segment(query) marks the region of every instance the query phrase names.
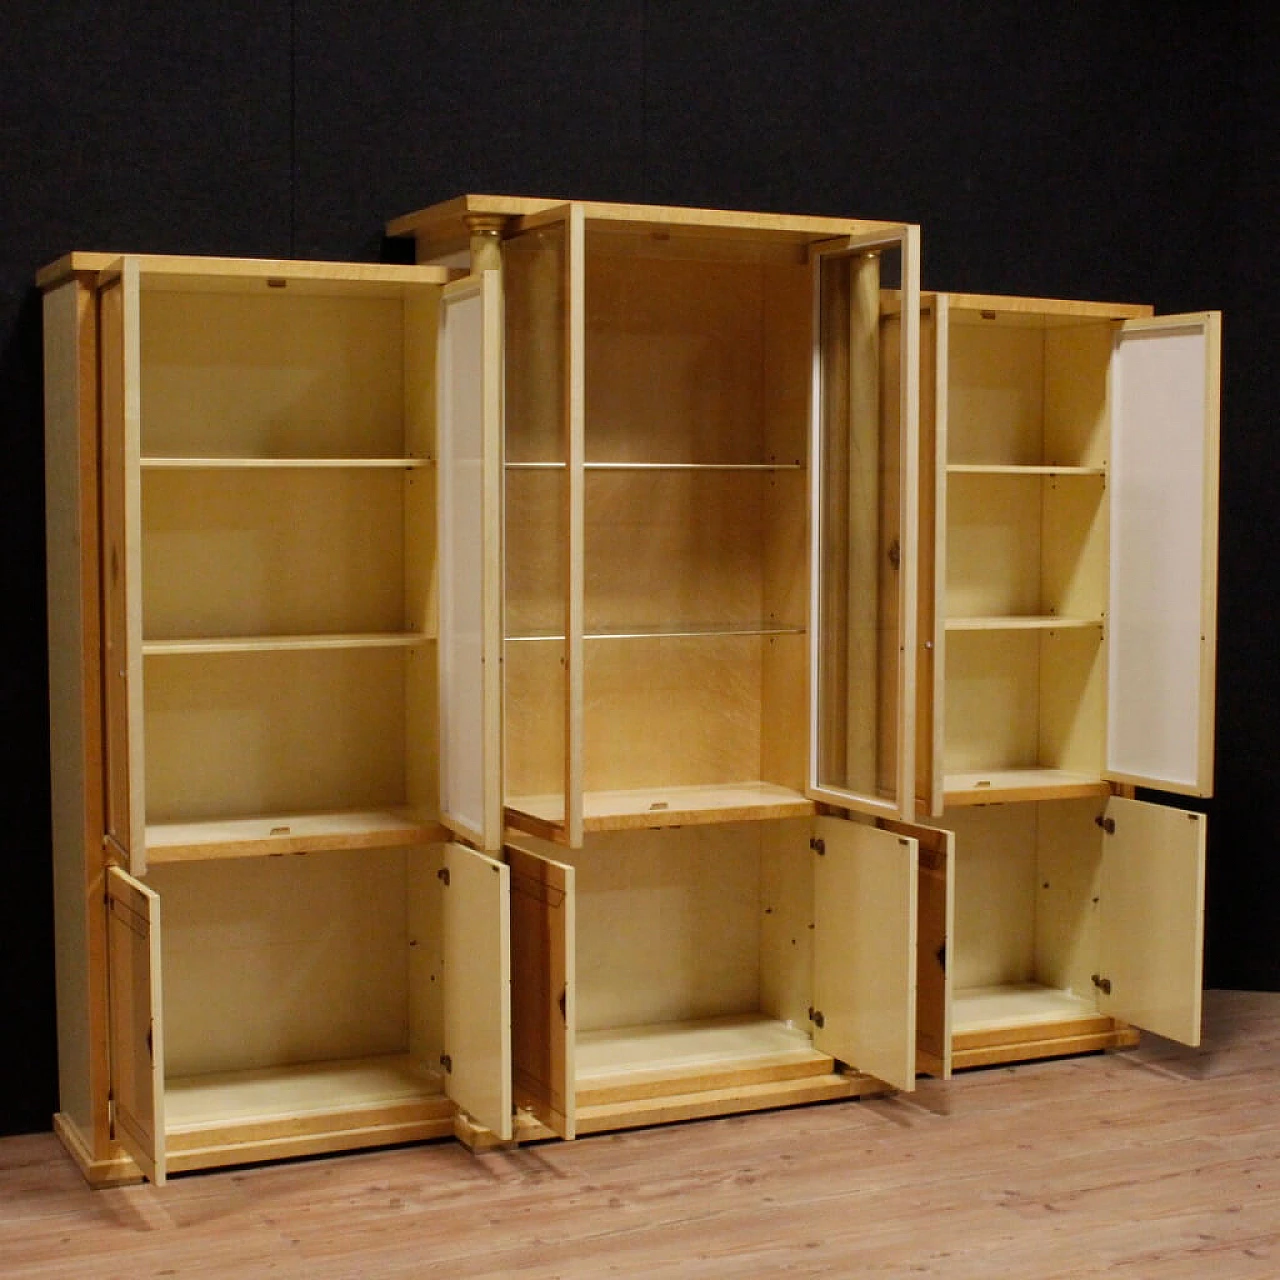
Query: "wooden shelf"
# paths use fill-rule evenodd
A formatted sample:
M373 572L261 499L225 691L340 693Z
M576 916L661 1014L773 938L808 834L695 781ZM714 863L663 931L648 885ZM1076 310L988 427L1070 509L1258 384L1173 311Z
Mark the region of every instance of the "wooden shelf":
M1101 629L1104 624L1102 618L1077 618L1052 615L992 615L969 617L948 617L945 622L945 631L1001 631L1030 630Z
M791 625L763 621L746 623L696 623L644 626L618 626L593 629L584 633L584 640L631 640L676 638L793 635L804 634L805 628L800 625ZM547 640L564 641L564 632L538 631L506 636L508 642L538 641Z
M1099 777L1052 768L1026 767L977 772L949 773L944 778L944 804L957 806L1016 801L1104 796L1110 794L1110 785Z
M1060 476L1095 477L1104 478L1107 470L1103 467L1045 464L947 464L947 475L994 475L1055 477Z
M379 1106L437 1097L444 1093L441 1072L423 1066L408 1055L397 1054L166 1079L165 1087L166 1133L184 1132L203 1127L252 1120L286 1119L300 1115Z
M320 813L266 815L187 822L147 823L146 842L148 860L154 864L217 858L271 856L284 854L415 845L446 839L448 834L435 822L416 817L405 809L351 810Z
M586 792L583 797L584 831L595 832L746 821L813 815L816 805L800 792L765 782L749 781L732 784ZM539 835L547 835L564 824L564 798L560 795L511 797L506 807L506 819L510 826Z
M291 469L390 469L409 470L435 466L432 459L405 457L308 457L180 456L146 456L139 461L142 470L268 470Z
M364 633L265 636L240 636L160 639L144 641L143 656L166 656L323 650L406 648L422 645L431 638L422 633L408 632Z
M165 1144L170 1172L402 1142L418 1141L452 1135L454 1107L444 1092L442 1075L405 1054L370 1057L166 1079L165 1085Z
M624 462L589 461L584 463L584 472L620 472L625 471L648 472L750 472L763 473L804 470L804 464L798 461L749 463L649 462ZM567 464L557 461L523 461L505 463L507 470L530 471L552 471L563 470Z
M609 1085L649 1083L669 1073L683 1074L703 1068L758 1064L783 1067L796 1063L830 1071L832 1059L814 1050L806 1031L760 1014L744 1014L581 1032L575 1042L576 1079L579 1089Z
M956 990L953 997L952 1014L953 1035L967 1034L1023 1025L1058 1022L1075 1018L1093 1018L1097 1016L1096 1003L1067 991L1031 983L1019 983Z

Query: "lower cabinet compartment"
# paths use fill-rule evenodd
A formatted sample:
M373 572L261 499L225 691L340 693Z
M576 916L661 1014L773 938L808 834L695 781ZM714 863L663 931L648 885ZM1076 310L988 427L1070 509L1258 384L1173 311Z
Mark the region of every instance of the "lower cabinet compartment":
M513 995L516 1100L536 1121L521 1128L522 1135L577 1134L880 1092L914 1081L916 843L865 824L832 819L786 819L589 835L582 850L568 851L530 837L512 836L505 854L512 871Z
M997 804L946 811L940 823L955 835L955 938L952 950L952 1065L959 1068L1129 1046L1137 1042L1136 1026L1191 1043L1198 1043L1202 948L1204 822L1201 815L1160 805L1112 797Z
M169 1172L451 1135L454 1109L445 1089L441 964L440 845L175 864L153 867L146 884L158 896L163 923L161 948L162 1012L151 1025L152 1050L163 1057L163 1156Z

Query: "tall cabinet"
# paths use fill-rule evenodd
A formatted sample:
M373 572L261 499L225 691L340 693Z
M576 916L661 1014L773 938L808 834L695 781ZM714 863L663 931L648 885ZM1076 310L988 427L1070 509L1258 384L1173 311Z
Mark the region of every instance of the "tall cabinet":
M394 221L391 234L415 237L419 267L74 254L44 271L52 748L62 1138L92 1182L456 1134L472 1145L559 1136L914 1087L918 1073L1132 1043L1136 1027L1198 1039L1205 819L1134 795L1136 786L1201 797L1211 790L1218 316L1155 319L1147 309L920 292L918 228L897 223L469 195Z
M561 1135L913 1086L920 1039L941 1051L942 1001L921 1007L916 940L944 927L921 918L945 910L945 895L921 894L922 876L946 863L940 836L905 829L913 798L914 684L917 470L918 318L894 299L918 297L918 234L913 226L698 210L469 197L397 221L391 232L416 236L420 261L471 272L445 307L442 384L460 383L441 419L441 656L453 665L440 693L447 752L440 821L464 838L511 869L513 1091L524 1133ZM825 528L811 547L815 503Z
M508 1036L507 867L449 840L438 816L436 352L439 311L449 272L428 268L74 254L45 272L53 765L61 1103L55 1126L92 1182L450 1134L458 1100L503 1123L488 1101L510 1090L494 1039Z
M919 604L923 630L921 720L931 726L919 777L921 804L955 839L954 935L949 954L952 1065L974 1065L1134 1043L1136 1026L1192 1044L1199 1043L1205 836L1203 813L1133 798L1135 786L1202 798L1212 790L1216 574L1219 318L1216 313L1154 318L1148 308L939 293L924 298L927 405L923 428L924 536L931 548Z

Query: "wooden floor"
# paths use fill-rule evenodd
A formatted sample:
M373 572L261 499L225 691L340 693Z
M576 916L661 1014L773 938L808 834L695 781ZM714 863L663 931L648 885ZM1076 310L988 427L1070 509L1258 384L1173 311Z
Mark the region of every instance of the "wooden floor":
M296 1277L314 1280L444 1277L742 1277L819 1275L1043 1280L1100 1276L1276 1280L1280 1275L1280 994L1208 993L1205 1048L1193 1052L1150 1040L1139 1051L967 1073L946 1084L925 1081L916 1095L654 1129L474 1157L452 1143L177 1178L167 1186L90 1192L49 1135L0 1140L0 1274L7 1278Z

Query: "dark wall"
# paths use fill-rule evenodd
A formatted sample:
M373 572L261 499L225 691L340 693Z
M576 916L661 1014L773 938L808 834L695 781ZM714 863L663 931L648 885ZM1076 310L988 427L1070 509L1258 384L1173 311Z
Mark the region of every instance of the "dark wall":
M1093 3L1053 4L679 3L672 0L425 4L417 0L129 3L14 0L0 38L0 432L1 595L7 605L0 697L9 872L0 899L0 1002L10 1086L0 1091L0 1133L47 1128L56 1100L49 854L39 302L30 284L37 267L70 249L376 259L385 219L467 190L900 218L924 223L924 278L929 287L1142 301L1164 310L1222 307L1225 319L1219 793L1212 810L1208 980L1214 985L1280 988L1278 830L1268 800L1280 783L1269 727L1276 714L1277 531L1272 509L1270 288L1276 280L1276 23L1262 2L1202 10Z

